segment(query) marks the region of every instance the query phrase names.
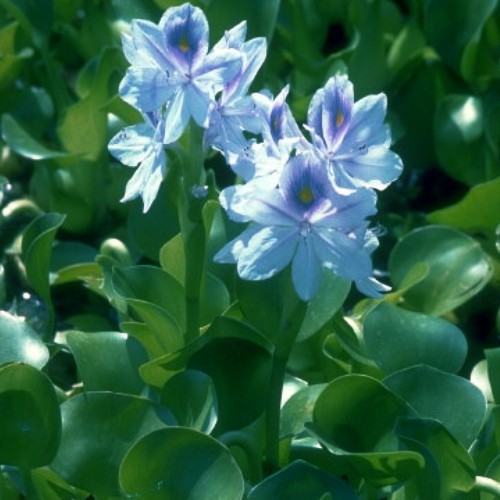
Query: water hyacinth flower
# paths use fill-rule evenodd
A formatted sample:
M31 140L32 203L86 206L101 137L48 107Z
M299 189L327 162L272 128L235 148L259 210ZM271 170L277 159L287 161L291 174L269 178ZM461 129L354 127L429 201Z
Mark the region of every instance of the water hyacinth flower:
M243 202L234 204L228 214L236 213L240 217L251 221L247 229L238 237L230 242L215 255L215 261L221 263L236 263L239 276L247 280L262 280L272 277L291 263L293 284L300 298L305 301L311 300L317 293L324 268L338 275L358 283L364 292L368 291L375 296L385 288L372 278L371 254L375 236L368 232L367 217L375 213L375 194L369 189L360 189L348 194L340 194L330 181L327 171L313 154L303 153L291 158L284 169L277 188L264 190L255 185L255 190L247 189Z
M191 117L199 126L206 127L208 123L209 109L214 102L216 94L230 81L238 75L241 69L242 60L240 52L234 49L220 47L216 50L208 51L209 30L207 19L201 9L186 3L180 6L168 8L157 26L153 23L146 21L133 21L131 35L125 35L123 39L124 52L131 65L119 87L120 96L130 104L143 112L162 110L166 123L163 140L163 144L171 144L180 138Z
M337 186L348 189L363 187L380 190L384 189L399 176L402 170L402 162L398 155L389 149L391 141L390 128L384 123L387 102L385 94L369 95L355 102L353 86L346 75L331 77L324 87L318 90L312 98L308 112L307 122L317 154L328 162L329 171Z

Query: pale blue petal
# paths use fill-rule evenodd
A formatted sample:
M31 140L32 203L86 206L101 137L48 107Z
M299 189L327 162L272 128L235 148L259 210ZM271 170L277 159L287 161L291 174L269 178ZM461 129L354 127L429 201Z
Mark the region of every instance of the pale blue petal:
M325 90L322 88L315 92L310 102L308 110L307 121L308 126L313 130L316 135L322 138L323 136L322 118L323 106L323 98Z
M339 231L323 228L318 228L313 231L314 247L318 257L324 266L332 270L337 274L348 279L353 280L361 279L371 275L372 271L372 267L371 260L368 253L363 249L363 243L356 238L350 236Z
M169 103L166 109L164 118L165 122L165 134L163 140L163 144L170 144L178 140L184 131L189 121L189 109L185 101L185 97L186 95L182 87L178 89L173 98Z
M143 212L146 213L149 209L155 200L159 190L162 181L164 177L164 173L162 168L158 164L157 167L153 169L149 178L142 191L143 207ZM165 157L161 161L165 162Z
M210 52L200 64L196 68L192 75L192 79L200 89L202 89L213 98L216 92L223 89L224 85L227 85L230 81L238 76L242 66L242 57L239 51L232 49L221 50Z
M245 40L247 31L247 25L246 21L241 21L241 22L229 30L226 30L224 34L220 40L214 45L213 49L214 51L229 48L233 48L239 50L241 49Z
M129 166L136 166L143 161L150 153L155 131L149 124L145 123L126 127L113 137L109 143L108 148L109 152L122 163Z
M401 159L397 154L383 146L373 146L367 150L365 154L358 155L338 160L339 165L352 185L366 187L379 190L383 190L391 183L400 176L403 166ZM339 184L343 185L342 177L338 175Z
M356 287L360 292L369 297L376 298L382 298L384 293L391 291L391 287L384 284L380 282L373 277L368 277L366 278L359 279L355 281Z
M162 70L155 68L138 67L132 66L127 69L125 76L122 80L119 87L119 93L122 98L131 105L145 113L155 111L161 108L167 101L173 90L168 81L167 74Z
M228 243L214 256L214 261L223 264L232 264L236 263L243 249L247 247L251 238L263 228L257 225L249 225L249 227L239 235L239 236Z
M130 35L123 35L122 39L124 54L128 61L133 65L147 67L156 67L165 71L172 69L167 56L166 51L164 35L161 29L155 24L146 20L133 20L131 24L131 31Z
M169 60L177 69L180 73L190 73L204 58L208 51L208 37L209 39L208 23L204 13L200 8L195 7L188 3L186 3L178 7L172 7L168 9L162 17L159 23L160 29L164 31L165 41Z
M261 280L269 278L275 275L289 264L294 254L297 245L298 233L297 229L293 228L271 227L265 227L259 231L249 240L248 244L241 252L238 259L237 268L240 277L247 280Z
M192 116L195 122L202 127L207 128L209 117L209 110L214 101L210 94L207 93L194 82L186 87L186 94L185 101L189 111L189 115Z
M300 238L292 264L292 278L296 292L303 301L311 301L317 293L320 284L322 272L322 267L313 247L313 240L310 238Z

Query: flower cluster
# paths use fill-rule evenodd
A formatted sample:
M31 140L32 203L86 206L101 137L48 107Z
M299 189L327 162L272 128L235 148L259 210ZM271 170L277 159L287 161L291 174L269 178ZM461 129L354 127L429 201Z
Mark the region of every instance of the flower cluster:
M376 190L384 189L401 174L402 161L390 148L390 129L385 123L386 99L385 94L371 95L354 102L353 85L345 75L334 76L312 97L303 134L286 102L289 89L287 85L275 98L266 90L248 95L249 88L266 55L265 39L257 38L246 41L246 23L241 23L231 30L208 52L208 24L202 10L187 4L167 10L158 25L144 21L134 21L130 35L123 35L124 52L131 65L120 87L121 97L142 112L146 123L126 128L110 142L110 151L125 164L139 167L127 186L124 201L142 195L145 211L152 204L164 175L166 161L165 148L177 141L191 118L204 129L204 146L218 149L243 183L225 188L220 194L220 201L231 220L248 223L247 229L217 253L214 260L221 263L236 263L239 276L248 280L267 279L291 264L293 282L300 299L311 300L317 293L324 270L353 281L361 292L376 297L389 288L372 278L371 254L379 243L366 218L376 213Z

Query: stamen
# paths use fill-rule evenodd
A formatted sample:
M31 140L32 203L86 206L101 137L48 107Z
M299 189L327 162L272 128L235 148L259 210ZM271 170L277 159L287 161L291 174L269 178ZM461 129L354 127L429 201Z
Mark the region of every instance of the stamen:
M299 199L302 203L307 204L311 204L314 200L314 195L310 187L309 186L305 186L299 191L298 196Z
M336 127L341 127L344 122L345 118L342 112L340 111L338 111L336 115L336 117L335 121Z

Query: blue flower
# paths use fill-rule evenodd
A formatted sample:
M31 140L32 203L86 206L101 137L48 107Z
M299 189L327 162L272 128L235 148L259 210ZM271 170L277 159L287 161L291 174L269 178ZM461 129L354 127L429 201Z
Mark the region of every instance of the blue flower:
M391 140L389 127L384 123L387 103L385 94L371 95L354 102L353 84L345 76L336 76L329 79L325 86L317 91L311 101L308 113L308 127L319 155L328 161L330 172L337 186L349 189L364 187L381 190L385 188L399 176L402 170L402 162L398 155L389 149Z
M215 52L229 48L239 51L243 62L239 74L225 83L219 99L211 108L208 127L205 132L204 142L206 146L211 146L221 151L229 164L234 163L240 153L249 143L243 132L260 133L260 118L257 114L255 104L247 92L255 76L265 59L267 50L266 38L255 38L245 42L246 34L246 22L243 21L232 29L226 32L220 41L212 48Z
M155 199L166 170L166 154L162 139L164 134L165 122L152 113L147 115L144 123L126 127L111 139L108 148L111 154L125 165L138 168L127 184L125 194L121 201L124 202L141 196L144 204L144 212L147 212Z
M369 230L366 218L375 213L375 194L369 189L359 189L349 194L340 194L333 185L323 164L319 163L316 157L306 152L291 158L285 166L277 189L261 189L258 184L248 183L244 191L240 191L238 200L233 199L228 214L234 219L251 221L247 229L238 237L229 243L216 254L215 261L222 263L237 263L237 270L240 277L247 280L263 280L271 277L291 263L294 287L302 300L311 300L318 291L323 268L355 282L364 290L375 296L384 288L373 280L370 253L374 250L375 236Z
M122 98L130 104L145 113L162 110L166 124L163 140L163 144L170 144L176 141L183 133L190 118L203 128L208 125L209 109L214 102L216 94L224 88L225 83L238 76L241 68L242 60L239 51L229 48L221 48L208 52L208 22L202 10L187 3L180 6L168 8L157 26L147 21L134 21L130 35L123 38L124 52L131 65L120 85L119 91Z

